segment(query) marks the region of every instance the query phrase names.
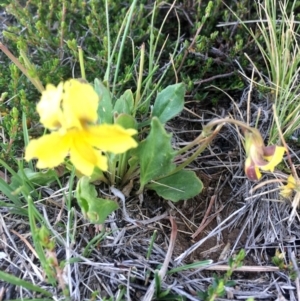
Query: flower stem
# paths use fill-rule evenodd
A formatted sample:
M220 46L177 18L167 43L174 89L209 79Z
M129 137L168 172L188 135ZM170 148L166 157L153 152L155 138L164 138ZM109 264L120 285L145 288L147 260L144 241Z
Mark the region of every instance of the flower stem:
M128 36L128 32L130 27L134 11L135 8L137 3L137 0L133 0L131 5L130 8L128 15L125 16L127 16L126 23L124 30L122 39L120 44L120 48L118 52L118 56L116 65L115 70L113 84L112 94L115 95L115 89L117 85L116 85L119 73L119 70L123 52L125 44L125 40L126 40Z
M81 77L82 79L86 79L85 69L84 64L84 60L83 51L80 45L79 47L78 45L79 65L80 63Z
M112 154L108 156L108 162L109 168L107 169L111 172L109 174L110 180L110 185L113 186L115 185L116 172L117 156L117 155Z
M171 172L167 175L162 176L155 179L156 180L167 177L181 170L188 165L207 148L207 147L219 132L221 129L223 125L224 124L219 124L217 128L215 129L213 133L212 133L207 137L206 138L200 135L198 138L193 141L193 142L197 140L199 138L201 138L202 142L201 144L193 154L182 163L179 165Z
M108 0L105 0L105 14L106 18L107 34L106 33L107 39L107 67L106 72L104 78L104 82L109 82L109 78L111 67L111 42L110 29L109 12L108 4Z
M119 155L119 162L117 171L117 175L120 180L121 183L126 172L126 170L128 159L128 152L126 152Z
M204 127L202 133L194 140L184 147L178 150L176 154L177 155L181 154L185 152L186 152L193 147L198 144L207 137L211 135L212 128L215 126L222 124L228 123L236 125L241 127L242 128L252 132L255 130L251 127L244 123L244 122L228 118L224 118L222 119L215 119L210 122L205 126Z

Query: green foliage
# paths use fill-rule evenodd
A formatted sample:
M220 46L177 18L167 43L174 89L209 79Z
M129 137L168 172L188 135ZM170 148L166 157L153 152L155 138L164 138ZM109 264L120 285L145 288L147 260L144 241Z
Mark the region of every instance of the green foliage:
M51 293L31 283L21 279L20 278L2 271L0 271L0 279L5 282L14 285L23 287L31 291L40 293L48 297L51 297L52 295ZM32 300L51 300L49 299L29 299Z
M194 172L186 170L181 170L177 172L166 177L161 178L146 186L146 188L154 190L157 194L165 199L172 200L170 201L176 202L180 200L185 200L189 199L193 197L201 192L203 188L203 184Z
M300 128L299 117L299 113L300 105L298 100L300 91L298 81L300 70L299 46L297 36L299 32L299 25L295 23L295 19L294 12L295 6L298 1L289 1L277 4L277 2L267 0L264 5L258 3L258 11L260 16L267 19L267 24L260 24L259 29L261 40L255 39L265 61L269 79L271 84L264 82L265 86L270 86L271 90L271 97L274 102L274 108L275 112L278 117L278 125L274 122L270 132L270 137L269 139L271 143L276 143L280 138L278 131L279 126L285 138L289 139L292 135L294 131ZM281 22L277 21L280 15L282 18Z
M244 0L245 1L233 2L230 5L231 12L227 7L224 1L204 1L194 9L196 10L193 26L189 26L188 39L184 39L184 51L175 60L175 64L182 80L187 84L188 92L198 94L196 99L211 102L212 97L218 99L220 94L216 90L211 88L211 85L217 85L219 89L226 90L238 91L244 88L243 79L239 77L238 72L233 72L238 70L235 66L234 60L237 58L241 68L245 68L250 63L244 59L245 46L248 42L247 40L246 29L239 26L218 26L222 22L226 23L236 21L234 14L238 15L242 20L250 17L249 12L254 4ZM218 75L229 74L223 78ZM200 85L201 92L196 93ZM250 49L248 44L247 49Z
M183 301L187 299L183 296L180 296L176 294L171 293L171 288L170 288L166 290L162 290L161 285L161 279L158 273L158 271L155 271L154 277L155 281L155 295L154 293L155 299L153 300L165 301L169 300L170 301Z
M146 184L158 180L155 184L169 186L167 190L160 187L152 186L160 195L176 201L194 196L202 190L202 184L193 172L180 172L183 167L177 167L173 162L176 154L171 145L171 136L165 130L163 124L170 120L182 111L184 104L185 85L181 83L169 86L163 90L159 84L155 85L154 74L160 63L155 56L161 41L162 24L158 37L154 38L155 9L151 17L151 41L150 48L151 54L147 60L144 46L136 57L140 59L137 89L135 95L129 88L122 94L122 90L126 85L126 81L122 80L120 70L128 67L127 42L126 37L130 29L132 34L137 23L136 14L140 13L139 18L143 18L140 10L144 6L136 7L136 1L127 9L122 10L125 15L123 20L118 14L118 27L112 27L111 22L115 19L112 13L117 7L112 4L106 7L105 19L106 26L103 30L101 21L95 12L100 11L100 3L92 1L83 8L81 2L66 3L62 1L57 6L51 1L49 11L43 9L38 0L28 3L25 9L18 1L8 6L7 10L19 19L19 26L25 26L25 21L30 23L24 35L16 36L18 27L11 28L7 38L16 43L20 55L19 60L6 50L4 51L12 60L14 64L11 68L15 92L20 88L20 71L42 92L48 80L55 84L56 77L51 75L50 69L39 68L40 60L30 52L36 47L59 49L59 54L69 52L73 59L80 64L81 74L85 77L85 70L88 77L93 76L94 72L95 60L92 65L90 60L83 61L82 56L77 53L78 42L75 38L74 31L66 31L66 23L72 23L72 17L77 17L73 28L78 30L83 26L76 23L85 20L77 14L80 9L95 16L95 21L87 17L85 26L95 26L89 30L96 33L96 28L101 27L100 33L103 37L107 36L107 42L101 51L106 51L103 55L107 60L105 74L98 73L104 80L95 79L94 88L99 97L100 103L98 108L99 124L119 124L126 128L135 128L140 130L141 136L147 136L138 149L118 156L108 154L109 173L98 172L93 175L92 179L100 179L111 185L119 184L124 185L138 174L140 187L138 193L142 192ZM109 200L99 199L93 187L84 178L79 181L77 189L77 198L85 216L95 223L102 223L110 212L118 207L115 203ZM19 118L22 116L25 143L27 144L31 130L27 128L25 116L30 120L33 111L29 108L28 98L23 91L19 94L24 105L22 114L16 107L10 112L10 119L6 121L7 131L12 141L16 140ZM30 168L22 168L22 174L27 181L33 185L50 184L55 178L55 173L40 173L34 171L33 164L29 163ZM191 188L183 192L180 177L187 176ZM111 46L111 33L118 28L113 50ZM148 63L152 73L143 81L143 75ZM20 189L21 182L15 177L12 182L16 189ZM156 91L160 91L154 101L153 111L150 112L150 101L154 98ZM61 23L53 29L51 25L57 18ZM34 24L32 16L36 13L38 17ZM93 40L86 36L86 45ZM163 79L168 69L160 76L159 81ZM58 70L64 75L64 69L59 66ZM58 61L56 57L54 66L58 67ZM62 8L55 16L55 10ZM42 55L51 55L50 51ZM39 34L42 40L36 39ZM131 64L129 71L134 70ZM174 183L169 185L170 178ZM168 20L164 17L163 24ZM53 31L59 34L53 36ZM101 3L105 7L105 0ZM100 49L98 44L95 49ZM85 47L85 53L89 53ZM42 77L43 83L39 82ZM181 193L175 195L176 191ZM54 67L53 72L57 73Z
M113 109L114 113L121 114L121 113L125 114L132 115L134 110L134 100L132 91L128 89L128 90L125 91L116 102Z
M11 175L11 183L9 184L4 180L0 177L0 191L7 197L10 202L9 203L5 202L0 203L3 206L10 208L11 212L21 215L26 215L28 214L27 210L23 208L23 207L26 202L27 198L31 195L36 198L38 195L34 188L33 184L27 177L24 171L23 167L22 162L19 162L19 171L15 172L7 163L0 159L0 166L6 169Z
M184 85L182 83L174 85L170 85L158 94L155 100L153 108L152 115L158 118L161 123L165 123L170 120L177 115L183 110L184 104L185 89Z
M142 193L145 188L154 190L162 197L176 202L180 200L186 200L200 193L203 187L202 183L193 171L182 170L186 165L178 166L174 163L177 152L173 149L171 141L171 135L166 132L163 124L180 113L183 108L185 88L183 84L179 84L171 85L162 90L157 96L154 102L153 110L144 115L144 121L139 122L140 118L135 118L135 114L140 115L140 104L141 100L135 100L131 90L126 90L124 94L113 104L110 91L97 78L95 81L95 90L99 96L100 100L98 111L100 123L108 123L114 119L114 123L119 124L125 128L139 129L139 137L146 136L144 140L140 142L138 147L119 155L111 154L107 154L109 165L108 171L98 174L98 178L96 172L92 177L93 181L99 179L110 185L117 185L120 189L130 181L134 181L140 186L137 194ZM78 202L84 214L90 221L98 223L104 222L107 215L117 208L116 203L108 200L98 199L95 188L89 182L88 178L83 177L79 181L77 187L77 196ZM195 151L193 155L196 156L200 154ZM202 146L196 150L204 150Z
M7 3L6 8L7 12L15 17L16 22L12 23L3 34L4 36L3 44L9 45L10 50L27 70L30 75L40 79L44 85L48 83L56 84L61 81L73 77L80 77L79 59L77 46L81 46L85 54L91 58L85 61L85 69L88 76L87 80L91 80L96 77L103 78L108 74L106 80L111 81L113 75L109 72L114 69L120 51L118 42L112 54L111 44L115 42L117 38L128 9L126 5L120 7L119 3L110 2L108 6L108 19L105 10L105 1L49 1L46 8L41 0L33 0L24 5L23 1L15 1ZM0 102L0 112L3 119L3 125L8 142L2 144L1 157L6 160L12 158L22 145L20 126L21 111L25 112L30 126L37 122L37 116L35 112L35 104L39 96L33 86L14 64L2 53L0 53L1 62L0 73L0 90L8 94L9 102ZM150 17L145 17L144 5L140 1L140 5L135 7L134 16L128 30L134 41L134 46L128 38L124 39L122 58L118 67L121 70L127 72L119 72L116 82L132 86L133 74L132 51L136 45L140 46L144 40L149 30ZM16 116L11 116L11 108L17 108L19 112L19 117L16 124ZM26 91L26 101L22 92L22 91ZM30 134L38 135L31 129Z
M154 117L151 123L151 129L149 134L145 140L141 142L137 151L137 155L139 159L140 167L140 181L141 189L150 181L161 176L166 175L174 169L175 165L172 163L174 159L175 153L171 145L171 135L166 133L164 128L158 119Z
M43 171L34 171L29 168L24 168L22 172L22 174L19 170L18 174L22 177L24 178L24 174L28 182L34 184L32 185L46 186L58 180L58 176L57 172L51 169L50 169ZM16 181L18 182L18 181L15 177L12 177L12 185L16 187L18 183L13 184L15 180Z
M183 296L178 295L171 292L171 288L169 288L165 290L162 289L161 282L161 278L159 275L158 270L154 271L155 288L155 292L154 294L155 298L154 300L166 301L168 300L173 301L171 300L182 301L186 300L187 299ZM178 273L185 270L193 269L202 268L212 263L212 260L204 260L206 261L201 261L181 266L171 269L168 273L169 275L174 273Z
M31 232L36 254L37 254L44 272L46 273L48 282L55 286L57 282L56 276L55 269L53 262L48 256L47 248L50 241L50 234L43 223L43 219L42 217L34 205L31 197L29 196L27 200L28 202L28 212L30 227ZM41 222L43 226L41 228L37 225ZM52 249L54 247L53 243L50 243Z
M89 219L93 223L99 224L104 223L108 215L119 207L117 203L113 201L107 199L99 198L97 196L97 192L94 185L92 185L88 182L90 181L88 177L82 177L77 184L76 195L77 200L85 217Z
M213 260L203 260L205 261L192 262L194 263L183 265L184 266L179 266L174 268L170 270L169 270L167 274L171 274L176 273L187 270L192 269L202 268L209 265L213 263Z
M300 128L298 114L300 106L297 100L300 92L298 80L300 70L299 65L300 61L299 54L300 49L298 43L297 36L299 32L299 25L295 20L295 8L299 6L298 0L280 2L271 0L267 0L261 3L257 2L254 7L257 14L262 22L257 22L257 27L249 26L238 13L233 12L236 18L244 27L247 31L247 36L251 36L256 47L255 52L250 48L246 52L250 58L253 69L258 71L259 78L255 80L255 85L261 99L266 102L266 95L274 104L274 111L277 122L274 120L269 133L269 142L273 144L278 142L280 139L278 128L280 128L285 139L290 139L294 131ZM240 36L234 49L241 49L243 42Z
M120 29L125 31L125 22L129 5L109 1L107 9L104 1L85 1L75 0L70 2L61 0L57 1L50 0L46 9L41 0L32 0L25 5L23 1L1 3L16 21L10 24L4 32L4 44L9 45L10 50L27 69L30 75L40 79L43 85L50 83L56 84L71 77L80 77L78 46L82 48L86 56L85 67L88 82L97 77L104 79L104 85L108 87L109 83L114 82L111 96L114 102L126 89L136 84L135 72L140 53L136 53L136 48L146 42L146 49L149 55L145 56L144 72L151 80L146 83L144 94L148 104L155 90L174 81L174 72L165 65L171 54L179 79L198 100L218 100L219 91L206 87L218 83L218 87L227 90L239 90L243 88L243 80L236 74L232 74L229 80L210 80L201 85L201 93L199 93L197 83L220 74L229 73L233 70L233 61L238 56L242 67L247 65L248 61L243 61L244 45L248 45L244 27L236 27L233 35L231 27L215 27L221 21L229 22L235 20L234 14L227 10L222 1L204 1L199 5L185 8L192 11L192 25L186 26L186 15L179 10L179 24L172 11L166 15L162 6L165 1L157 1L151 14L144 6L150 4L145 0L141 1L135 6L130 23L127 23L128 28L121 41ZM2 159L10 159L22 146L21 131L17 131L17 137L13 137L12 117L9 113L14 106L20 112L26 112L29 126L37 122L34 105L39 96L31 84L8 58L0 53L2 63L0 69L0 90L8 93L9 102L0 102L0 112L3 119L3 125L8 142L2 144ZM242 19L246 17L252 5L245 0L231 5L231 9ZM178 53L177 48L180 41L184 46ZM37 135L36 131L30 128L30 135ZM179 41L180 36L185 37ZM195 42L191 42L195 36ZM119 72L113 72L117 68Z
M105 123L112 124L113 119L112 108L113 110L111 95L110 96L110 91L106 87L100 80L96 79L95 78L94 84L94 88L99 97L99 98L101 102L98 108L98 112L99 122L100 124Z
M174 151L171 142L172 137L163 125L182 111L186 90L194 99L217 105L221 94L211 85L217 85L219 89L234 92L244 89L244 82L237 70L247 70L249 63L243 53L248 52L259 70L267 71L272 84L263 81L258 93L274 95L276 109L287 136L300 126L290 121L298 120L299 105L296 101L299 93L298 80L299 51L294 35L298 33L292 22L294 16L289 13L299 6L299 1L289 2L282 8L269 6L262 10L261 19L268 18L266 25L260 24L258 35L255 27L250 27L255 43L250 42L248 28L236 24L217 27L220 22L235 22L237 18L241 20L250 20L256 17L254 2L246 0L232 2L229 10L224 1L202 1L191 8L191 14L186 17L189 7L166 14L163 8L165 1L156 1L150 14L146 8L147 0L139 1L139 5L109 1L100 0L80 1L50 0L46 7L42 0L20 1L1 1L1 5L15 18L3 34L3 44L8 45L15 58L25 69L25 73L0 52L0 113L4 135L1 142L0 163L12 176L9 184L0 177L0 190L9 200L0 204L9 208L11 213L28 216L34 246L48 280L53 286L57 286L57 271L55 252L56 240L32 201L40 197L35 189L36 185L49 185L59 179L57 173L51 169L45 172L36 171L32 162L25 168L21 159L19 163L13 158L18 157L29 138L41 135L41 129L35 126L38 122L35 107L39 94L32 84L39 87L51 83L55 84L71 77L79 77L84 74L80 68L79 45L86 56L85 67L88 82L94 79L94 87L101 101L98 109L99 123L119 124L126 128L138 129L139 135L135 138L142 140L138 148L121 155L108 154L110 169L106 174L98 170L91 179L84 177L78 181L76 196L84 216L94 223L103 223L108 215L119 206L112 200L99 198L92 181L101 179L105 184L124 186L133 180L138 193L142 193L143 189L152 189L160 196L175 202L193 197L202 191L203 185L194 172L183 169L194 157L179 166L175 164L177 156L191 149ZM235 268L241 265L245 255L243 251L229 261L230 268L223 277L215 277L207 292L198 294L204 300L214 300L224 295L226 286L235 285L230 279ZM162 290L159 275L155 272L156 300L184 300L184 298L171 293L170 289ZM47 292L1 271L0 278L5 281L48 296ZM83 254L88 257L91 248L104 238L103 232L88 243ZM275 256L272 263L293 273L281 257ZM169 274L205 264L201 262L169 270ZM278 139L278 132L273 128L270 141ZM70 214L72 193L70 188L68 207ZM125 296L126 289L120 288L120 299ZM203 150L203 144L193 153L197 155ZM155 236L154 234L147 256L151 253ZM282 15L283 22L277 22L279 11ZM18 173L12 169L11 165L18 166ZM174 18L179 14L179 22ZM61 287L67 297L67 292ZM262 53L265 60L261 60ZM94 292L95 299L98 292Z
M198 292L198 295L201 300L206 301L213 301L224 296L226 292L225 287L226 286L230 287L235 285L235 282L230 280L231 277L235 269L242 266L244 258L245 258L245 252L242 248L239 253L233 258L230 258L228 263L229 267L229 268L223 277L215 276L217 275L214 276L212 286L211 284L206 292Z
M277 249L274 257L272 257L272 263L276 266L282 271L286 271L291 279L292 280L294 281L297 277L297 271L295 270L292 262L288 263L287 262L284 253L280 253Z

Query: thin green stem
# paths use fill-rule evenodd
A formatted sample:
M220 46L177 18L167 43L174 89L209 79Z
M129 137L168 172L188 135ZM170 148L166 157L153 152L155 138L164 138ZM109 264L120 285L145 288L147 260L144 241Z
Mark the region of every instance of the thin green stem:
M175 168L172 172L167 175L165 175L155 179L155 181L159 180L160 179L171 175L176 173L184 168L197 158L207 147L219 132L221 129L223 125L221 124L220 124L209 137L204 138L204 139L202 143L193 154L182 163Z
M249 126L241 121L235 120L228 118L222 119L217 119L210 122L204 127L202 133L193 141L183 148L176 152L176 156L187 151L197 144L201 143L201 144L194 153L183 162L179 165L169 174L167 176L169 176L181 170L188 165L200 155L207 147L219 132L224 124L228 123L240 126L242 128L252 132L256 129ZM213 127L217 126L217 128L212 132ZM166 177L165 175L154 180Z
M151 71L154 65L153 64L154 56L155 52L154 45L154 33L153 31L155 27L154 26L154 21L156 6L156 2L155 0L152 12L151 22L150 29L150 33L149 50L149 63L148 72L151 73Z
M203 130L209 130L215 126L216 126L223 123L227 123L236 125L241 127L242 128L252 132L255 129L249 126L245 123L241 121L232 119L230 118L224 118L222 119L217 119L213 120L206 125Z
M84 58L83 51L81 47L82 46L78 46L78 48L79 61L81 73L81 78L86 80L85 68L84 63Z
M174 7L176 3L176 0L171 4L171 5L163 20L158 33L153 50L153 56L156 51L158 44L160 36L162 32L163 28L165 24L168 19L168 17ZM159 54L156 59L156 63L155 61L154 65L157 65L160 60L161 54L162 56L163 51L162 51L164 47L162 47Z
M118 55L115 73L114 74L114 78L112 92L113 96L115 94L115 90L119 72L120 65L121 63L122 55L125 44L125 40L126 40L130 25L131 25L131 22L134 10L136 6L137 0L134 0L130 8L129 14L127 18L126 24L121 42L121 43Z
M211 131L213 127L222 124L228 123L240 126L240 127L249 131L253 131L253 128L244 123L244 122L228 118L223 118L225 119L217 119L213 120L206 125L203 129L202 133L195 139L187 145L177 151L176 155L179 155L187 151L196 145L200 143L205 139L211 135Z
M177 156L181 154L186 152L196 145L200 143L205 139L207 138L201 133L198 137L184 147L178 150L176 153Z
M125 185L128 181L138 176L139 176L140 171L137 167L137 163L136 165L132 166L127 170L126 174L122 177L121 186Z
M108 161L109 168L108 169L110 172L109 176L110 178L110 185L114 186L115 185L116 175L116 171L117 159L118 155L113 154L109 156L108 159L109 163Z
M105 13L106 17L107 33L107 59L108 63L106 71L104 78L104 82L105 81L109 82L111 66L111 45L110 28L109 16L108 5L108 0L106 0L105 3Z
M119 155L119 162L117 171L117 175L121 182L126 172L127 165L128 159L128 152L126 152Z
M24 61L25 65L25 66L29 72L28 73L28 74L31 78L33 81L32 83L37 87L38 91L42 92L44 89L44 87L39 79L37 75L36 68L30 61L27 56L25 52L22 50L20 50L20 54ZM34 75L30 75L31 72Z
M156 6L156 2L155 2L152 14L150 29L149 55L149 62L148 75L144 82L145 83L143 93L141 97L143 99L144 95L147 99L141 103L139 107L145 107L145 112L149 112L150 101L152 97L159 87L170 67L171 63L165 68L164 72L157 83L153 89L152 85L153 83L152 79L155 72L159 67L159 60L165 45L166 41L164 43L156 60L156 62L154 58L159 40L161 35L162 30L165 23L169 14L174 6L176 1L174 1L167 13L163 21L158 34L155 41L154 36L153 29L155 28L154 23L154 19ZM180 36L181 32L180 27L180 22L178 17L176 13L176 15L178 22L178 33L175 47L173 52L172 57L175 57L178 52L178 48L180 40Z

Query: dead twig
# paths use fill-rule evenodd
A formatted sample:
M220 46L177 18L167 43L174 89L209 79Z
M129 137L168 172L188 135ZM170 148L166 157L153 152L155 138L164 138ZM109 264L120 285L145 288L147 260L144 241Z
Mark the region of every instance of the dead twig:
M194 82L194 85L199 85L203 83L212 81L219 78L224 78L229 77L235 74L237 72L233 71L228 73L222 74L218 74L220 75L213 76L209 78L201 80Z
M195 239L214 219L219 213L223 210L224 206L222 206L214 213L210 216L208 217L209 214L211 210L212 206L215 201L216 195L213 195L211 198L208 208L202 221L200 225L196 231L192 236L193 239Z
M213 204L215 200L216 196L217 195L213 195L211 198L210 202L203 219L200 225L196 231L191 237L194 239L198 236L205 227L207 223L207 219L210 212Z
M279 268L274 266L244 266L234 269L234 271L241 272L272 272L279 271ZM231 268L227 265L213 265L215 266L210 266L206 268L204 268L204 270L219 271L227 271Z

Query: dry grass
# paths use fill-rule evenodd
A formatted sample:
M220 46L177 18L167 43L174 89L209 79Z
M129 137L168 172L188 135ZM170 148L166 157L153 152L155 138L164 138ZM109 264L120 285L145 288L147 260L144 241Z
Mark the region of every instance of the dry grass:
M87 223L75 208L74 213L75 222L73 229L67 229L69 215L64 203L63 194L58 194L49 188L43 190L44 199L36 205L39 210L52 227L53 232L59 240L56 251L59 261L68 261L63 271L63 280L70 291L72 300L90 300L92 292L99 291L94 300L101 300L105 297L111 297L115 300L151 300L154 293L153 286L153 272L158 269L162 277L162 289L171 289L171 293L184 297L188 300L199 300L196 296L197 291L206 290L212 280L212 270L222 275L221 271L225 269L228 258L242 248L246 249L247 256L243 267L234 274L235 287L227 289L227 297L221 300L232 300L245 299L252 296L257 300L274 300L283 295L289 300L299 300L299 277L294 282L286 271L281 271L271 263L271 259L277 249L285 255L286 264L291 263L299 275L297 263L299 259L300 223L297 217L291 222L289 221L291 206L289 202L280 200L278 193L278 185L270 183L253 190L255 186L245 178L243 168L244 155L242 151L240 134L234 126L228 126L223 129L221 134L207 152L190 167L198 171L206 186L204 193L196 199L177 204L164 202L155 195L145 194L143 203L135 197L126 198L125 207L119 198L121 208L107 220L104 231L105 235L84 254L85 247L101 230ZM27 221L9 213L5 208L1 208L0 223L1 269L53 292L53 300L62 300L61 291L48 285L35 254ZM174 146L185 143L185 139L197 134L203 124L225 110L227 114L239 119L247 117L247 103L249 88L238 101L229 108L220 106L214 114L198 109L191 114L189 108L174 124L169 124L174 136ZM31 293L23 289L1 282L0 300L8 300L22 296L33 298ZM214 263L205 269L192 269L168 275L166 271L178 266L204 259L214 259ZM270 107L267 100L259 105L260 112L259 127L262 133L267 133L270 126ZM158 232L149 260L147 254L154 230ZM250 111L254 117L258 107L253 100ZM123 195L116 191L104 191L114 197ZM278 172L273 175L265 175L262 181L274 178ZM201 224L196 241L191 238ZM72 238L65 233L73 233ZM199 120L194 115L201 115ZM123 293L123 298L117 299Z

